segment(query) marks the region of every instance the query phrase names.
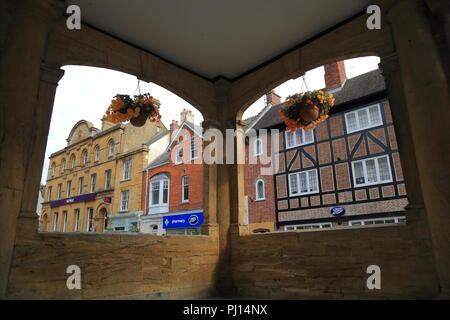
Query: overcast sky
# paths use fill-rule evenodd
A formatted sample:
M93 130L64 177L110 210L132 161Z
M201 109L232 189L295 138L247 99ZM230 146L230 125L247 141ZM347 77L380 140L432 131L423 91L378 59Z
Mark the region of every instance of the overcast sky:
M66 140L73 125L82 119L90 121L97 128L101 127L101 119L112 98L117 94L135 94L138 82L136 77L128 74L100 68L77 66L64 66L65 74L59 83L56 94L51 122L41 183L45 184L50 154L64 148L67 144ZM189 108L194 112L195 122L199 124L203 119L202 115L193 106L169 91L153 83L147 83L140 81L140 87L141 93L149 92L161 102L161 109L162 121L168 128L172 119L179 120L180 112L184 108ZM378 68L379 58L375 57L365 57L345 61L347 78L351 78L369 71ZM310 90L319 89L325 86L323 75L324 71L322 66L306 73L305 80ZM288 81L273 90L280 95L283 102L287 96L300 91L302 80L298 79ZM251 105L244 114L244 119L257 114L264 106L264 96Z

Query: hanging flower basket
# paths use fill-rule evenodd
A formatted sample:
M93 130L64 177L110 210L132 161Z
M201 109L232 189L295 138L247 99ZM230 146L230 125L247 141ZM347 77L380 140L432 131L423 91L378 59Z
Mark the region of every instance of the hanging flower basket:
M160 120L161 116L159 112L160 102L148 93L141 95L135 95L133 99L128 95L117 94L111 102L111 104L106 111L106 116L108 120L114 123L121 123L129 121L133 125L139 127L144 126L148 118L152 122L156 122Z
M315 128L317 124L327 119L328 118L328 114L335 101L332 94L330 94L321 90L317 90L313 91L308 91L303 94L300 93L289 96L286 100L285 105L279 112L287 127L287 131L294 131L302 127L305 130L310 130Z

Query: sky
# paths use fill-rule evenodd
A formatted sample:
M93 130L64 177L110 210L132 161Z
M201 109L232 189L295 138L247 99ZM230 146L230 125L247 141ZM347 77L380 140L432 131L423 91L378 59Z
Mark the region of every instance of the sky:
M137 94L138 81L135 76L116 71L101 68L78 66L64 66L65 73L57 88L55 98L42 174L41 183L45 185L49 161L48 157L53 153L67 146L67 138L72 128L78 121L83 119L92 122L95 127L101 128L101 119L111 100L117 94L127 94L132 95ZM171 120L179 120L181 111L185 108L192 110L197 125L203 120L201 113L193 106L169 91L153 83L139 81L140 93L149 93L161 102L160 112L162 116L161 120L168 129ZM379 57L364 57L346 60L345 63L347 78L351 78L378 68ZM301 78L285 82L273 90L281 97L281 101L285 101L286 96L306 90ZM323 66L309 71L305 75L305 81L309 90L320 89L325 87ZM264 106L264 97L261 97L245 111L243 119L256 115Z

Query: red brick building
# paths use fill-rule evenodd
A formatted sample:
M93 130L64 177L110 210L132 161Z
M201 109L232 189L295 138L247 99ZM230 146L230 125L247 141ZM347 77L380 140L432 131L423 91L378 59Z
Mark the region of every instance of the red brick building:
M273 180L273 175L266 175L262 174L262 168L268 168L267 162L263 155L271 155L272 146L270 132L267 132L267 139L262 139L262 136L255 132L256 135L251 135L249 131L253 128L249 125L246 129L246 135L245 154L246 160L244 170L245 194L244 206L245 214L245 219L249 226L251 232L268 230L272 231L276 229L275 202L275 196ZM256 124L265 113L269 109L281 103L280 97L275 92L271 91L265 97L265 103L266 107L257 116L244 120L249 124Z
M191 111L184 109L181 115L181 125L176 120L171 123L170 130L171 138L166 150L153 161L143 170L142 200L142 209L145 213L141 217L141 232L160 234L198 234L198 228L168 229L163 228L164 217L193 213L200 213L203 209L203 168L201 163L203 142L202 137L202 128L194 124L194 119Z
M401 223L405 221L404 211L407 201L394 126L386 93L384 80L379 70L375 70L351 79L346 79L344 63L340 62L325 67L326 90L334 94L336 101L328 119L311 131L298 130L294 133L286 132L284 124L277 113L283 105L269 105L257 116L249 121L246 130L279 129L281 133L279 137L280 151L279 155L280 165L279 171L273 175L271 188L265 176L265 202L248 201L249 223L269 223L270 211L274 208L272 217L277 229L285 230L331 228L338 226L352 226L376 224ZM246 195L253 196L258 177L257 167L246 166ZM247 148L253 148L249 141Z

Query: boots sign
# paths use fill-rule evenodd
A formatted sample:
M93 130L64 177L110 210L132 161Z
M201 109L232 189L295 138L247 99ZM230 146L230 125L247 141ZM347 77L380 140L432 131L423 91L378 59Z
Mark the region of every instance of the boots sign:
M338 207L335 207L331 208L330 213L334 216L340 216L344 215L346 211L345 212L345 208L337 206Z

